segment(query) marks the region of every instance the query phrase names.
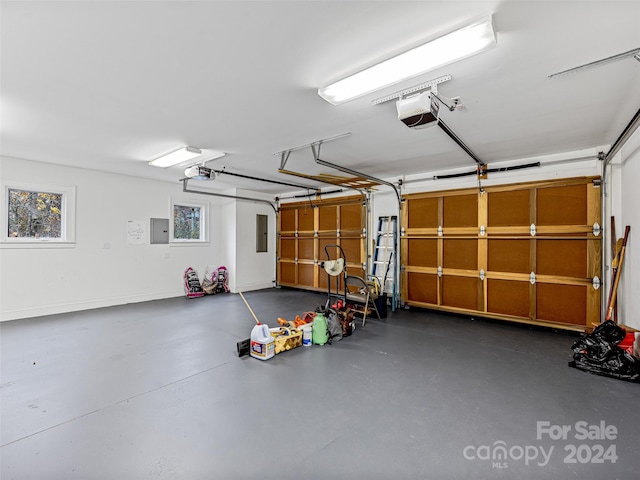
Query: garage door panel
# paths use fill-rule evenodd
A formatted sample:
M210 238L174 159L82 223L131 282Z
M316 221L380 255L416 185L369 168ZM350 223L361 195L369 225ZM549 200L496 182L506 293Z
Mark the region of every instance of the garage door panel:
M332 206L321 206L318 211L319 217L319 230L324 231L336 231L338 227L337 224L337 206L330 205Z
M320 262L329 259L336 259L340 257L340 253L338 248L329 245L338 245L338 237L333 238L319 238L318 241L319 248L318 249L318 259ZM329 254L329 258L327 258L327 253ZM326 251L324 247L328 247Z
M281 238L280 243L280 257L284 259L296 259L296 238Z
M363 224L363 209L361 204L357 204L353 205L344 205L340 206L340 231L350 230L361 231Z
M314 209L309 207L307 208L303 208L298 210L298 232L309 232L313 234L314 230Z
M282 210L279 215L280 215L280 231L290 231L292 232L296 230L296 210Z
M550 284L545 284L539 283L536 287L537 294L536 303L537 314L538 318L554 322L575 324L576 325L586 325L587 317L587 288L591 288L586 286Z
M587 276L587 265L588 257L587 253L588 245L588 240L559 240L548 239L537 241L537 264L536 273L541 274L583 278Z
M407 252L408 262L410 266L431 267L438 267L438 243L437 239L409 239L407 242Z
M516 316L525 318L529 316L529 302L530 286L529 282L503 280L497 279L488 279L487 290L487 310L492 313Z
M531 240L527 239L488 239L488 270L495 272L531 273L530 257Z
M328 245L342 245L352 269L354 264L358 266L356 272L361 272L359 265L366 262L366 256L363 256L364 244L362 229L366 223L366 210L363 206L361 197L352 196L330 199L313 200L313 207L308 201L282 204L279 211L278 268L277 267L278 282L304 289L327 288L326 272L315 263L328 260L324 247ZM340 257L339 249L329 248L330 258L334 259ZM298 260L297 265L293 262L296 257ZM282 232L291 232L283 235ZM292 235L295 230L297 235Z
M443 292L443 305L451 307L473 310L478 310L478 293L480 286L480 279L469 277L442 276Z
M409 272L407 275L407 289L408 301L437 305L438 301L437 288L438 290L438 279L437 275Z
M478 197L476 193L471 195L453 195L444 197L443 204L444 217L443 220L443 228L478 227Z
M437 228L439 225L438 215L439 207L439 201L437 197L433 198L423 198L411 200L406 208L408 220L407 228Z
M492 192L488 194L488 227L501 227L526 226L531 224L530 217L530 191L528 190L519 190L499 192Z
M301 259L314 260L314 238L298 238L298 258Z
M537 190L537 214L536 225L544 226L569 225L583 225L587 224L587 185L570 185L572 186L551 187L541 188Z
M355 238L340 238L340 245L344 252L346 259L347 263L358 263L361 257L361 246L362 244L360 236Z
M591 233L591 224L601 223L599 177L580 177L507 185L485 186L482 192L472 189L404 194L404 215L402 219L402 263L406 272L402 291L408 301L437 306L439 310L467 313L583 331L591 321L599 321L601 297L589 280L601 270L602 250L599 237ZM424 290L429 278L430 290Z
M298 284L304 286L313 287L314 285L315 274L314 273L314 264L298 264Z
M295 263L282 262L279 264L280 270L280 282L287 284L296 284L296 267Z
M444 239L443 244L444 259L443 264L443 268L463 269L474 270L478 269L478 241L475 239Z

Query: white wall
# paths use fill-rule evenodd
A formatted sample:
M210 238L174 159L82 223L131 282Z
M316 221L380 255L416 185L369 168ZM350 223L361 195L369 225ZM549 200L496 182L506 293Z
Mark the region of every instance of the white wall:
M269 255L255 253L255 213L263 213L264 208L229 200L216 197L184 193L180 182L170 183L2 157L0 161L0 172L3 181L26 182L39 185L76 187L76 244L70 248L10 248L0 244L0 321L136 302L184 295L183 274L186 267L191 265L202 276L207 265L227 265L235 283L247 289L271 286L275 275L274 242L271 238ZM149 240L149 218L170 218L170 200L204 204L208 206L208 242L203 245L150 245ZM144 245L127 244L127 224L128 220L143 220L148 228ZM273 220L272 234L275 239L275 219L272 208L265 205ZM246 252L237 249L236 238L246 239L240 243ZM246 218L236 223L237 208ZM241 271L235 271L239 262Z
M274 287L276 274L276 218L275 211L268 204L238 200L236 214L236 246L237 256L236 261L237 281L235 286L238 291L244 291ZM256 253L256 214L268 215L268 228L269 234L267 252ZM238 195L244 196L250 193L245 191L238 191ZM259 197L255 193L251 197Z
M232 292L247 291L273 287L276 274L276 217L274 209L265 203L240 200L224 199L222 211L222 227L224 231L222 243L222 248L228 262L226 266L230 269L229 280L229 287ZM256 214L268 215L269 219L268 224L269 233L268 244L268 252L256 253ZM257 198L272 201L272 196L241 190L233 189L224 193L241 197Z
M236 285L236 279L237 275L236 268L236 199L221 198L221 220L219 228L221 237L221 251L222 255L225 260L224 266L228 268L228 286L232 292L237 292ZM224 194L235 196L235 189L223 191Z
M612 165L614 191L612 196L616 199L616 186L619 193L619 204L614 204L614 214L616 218L618 237L622 237L626 224L631 228L623 265L619 295L619 321L640 330L640 207L640 128L623 147L620 153L620 163ZM616 178L620 183L616 185ZM619 175L614 174L619 171Z

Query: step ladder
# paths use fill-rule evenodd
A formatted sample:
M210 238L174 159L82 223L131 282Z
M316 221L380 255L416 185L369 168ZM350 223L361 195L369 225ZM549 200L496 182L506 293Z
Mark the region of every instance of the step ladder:
M371 278L376 277L382 289L391 299L392 312L397 309L397 271L396 267L397 249L397 237L398 225L397 216L380 216L378 220L378 227L376 231L376 240L373 257Z

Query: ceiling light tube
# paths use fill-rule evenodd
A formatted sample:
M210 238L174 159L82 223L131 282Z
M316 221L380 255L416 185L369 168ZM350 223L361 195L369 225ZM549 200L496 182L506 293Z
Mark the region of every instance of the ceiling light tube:
M149 162L149 164L155 167L166 168L192 159L202 154L202 150L194 147L186 146Z
M435 69L479 53L495 46L496 38L491 16L483 20L454 31L373 66L325 87L318 89L318 95L333 105L337 105Z

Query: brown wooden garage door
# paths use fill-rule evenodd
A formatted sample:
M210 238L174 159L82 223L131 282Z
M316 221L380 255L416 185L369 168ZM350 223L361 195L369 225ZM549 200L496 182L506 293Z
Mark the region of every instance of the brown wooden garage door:
M600 291L593 287L593 277L600 277L601 235L594 233L594 224L600 224L600 196L599 179L592 177L485 188L482 195L475 189L406 195L402 227L403 298L408 305L418 306L577 330L583 330L600 320Z
M307 201L303 202L281 204L278 217L278 239L279 243L277 277L280 285L313 290L326 291L328 278L326 272L320 267L320 263L328 258L324 246L331 245L340 245L345 252L348 274L365 277L363 266L366 262L365 240L366 210L361 197L345 197L340 199ZM338 258L338 253L335 248L329 248L330 259Z

